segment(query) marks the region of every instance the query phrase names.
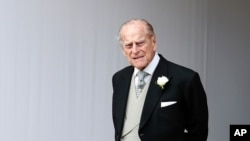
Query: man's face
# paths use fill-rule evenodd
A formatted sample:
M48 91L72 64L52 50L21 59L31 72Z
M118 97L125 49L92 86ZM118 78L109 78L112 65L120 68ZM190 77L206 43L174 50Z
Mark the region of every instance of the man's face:
M155 36L154 36L147 34L145 26L142 22L134 22L136 23L131 23L123 26L120 32L120 35L122 43L121 42L123 54L126 56L130 64L135 67L139 69L139 70L143 70L152 60L154 56L156 49L156 43Z

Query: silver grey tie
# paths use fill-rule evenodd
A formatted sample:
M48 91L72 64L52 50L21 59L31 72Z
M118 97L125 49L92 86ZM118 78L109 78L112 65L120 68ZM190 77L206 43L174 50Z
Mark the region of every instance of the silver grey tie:
M140 72L137 72L136 76L138 77L138 81L136 87L136 95L138 98L139 95L142 91L146 83L144 79L144 78L149 74L143 71L138 71Z

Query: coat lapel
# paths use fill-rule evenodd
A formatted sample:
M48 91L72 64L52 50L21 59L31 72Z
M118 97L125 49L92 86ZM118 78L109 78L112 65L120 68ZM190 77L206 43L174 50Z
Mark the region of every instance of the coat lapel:
M168 75L167 66L167 62L160 54L160 60L158 65L152 77L149 88L147 94L143 109L141 119L140 125L140 129L144 126L147 121L155 108L156 105L157 107L157 104L161 96L164 89L160 89L162 88L156 84L158 77L164 76L169 77Z

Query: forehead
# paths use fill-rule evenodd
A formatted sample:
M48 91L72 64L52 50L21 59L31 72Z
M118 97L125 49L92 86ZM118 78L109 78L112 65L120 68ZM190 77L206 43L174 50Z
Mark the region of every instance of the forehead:
M121 28L120 34L121 40L125 41L128 40L126 41L130 40L128 41L133 40L138 40L142 38L145 38L147 34L145 29L145 25L143 23L139 22L131 22L133 23L128 23Z

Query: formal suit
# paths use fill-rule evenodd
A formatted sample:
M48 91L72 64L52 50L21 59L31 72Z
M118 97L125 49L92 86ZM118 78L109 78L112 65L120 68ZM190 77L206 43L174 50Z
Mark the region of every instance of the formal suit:
M205 141L208 134L208 112L206 96L198 74L192 70L170 62L160 55L160 60L152 76L142 111L138 134L141 140L142 141ZM112 106L113 118L113 122L115 130L115 140L120 141L124 123L125 114L132 75L134 70L133 66L129 66L114 74L112 79L113 89L113 101ZM169 80L166 84L163 89L157 85L157 78L165 75ZM172 102L172 105L161 105L165 102Z

